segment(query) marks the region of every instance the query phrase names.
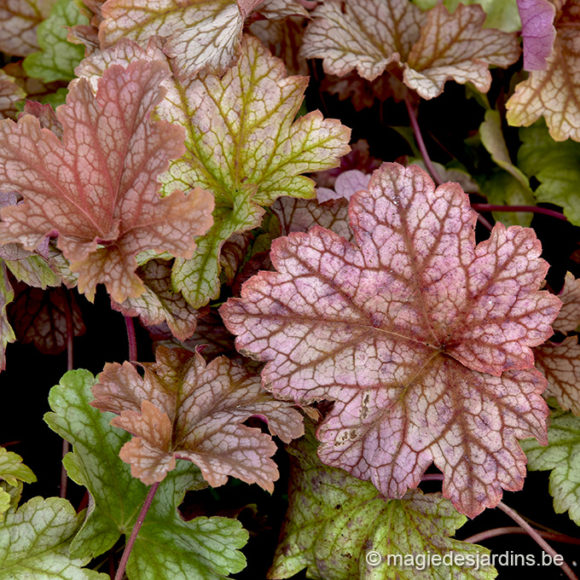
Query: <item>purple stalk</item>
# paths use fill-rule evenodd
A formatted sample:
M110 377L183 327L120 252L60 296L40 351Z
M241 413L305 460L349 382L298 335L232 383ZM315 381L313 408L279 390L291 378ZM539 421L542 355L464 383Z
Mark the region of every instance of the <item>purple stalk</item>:
M136 521L122 555L114 580L122 580L124 575L128 560L134 544L156 493L159 486L159 482L155 482L150 488Z
M518 526L508 526L504 527L499 527L484 531L464 539L462 541L473 543L478 543L494 537L509 534L527 534L527 531ZM537 530L540 535L545 538L564 543L576 544L580 545L580 539L562 534Z
M501 510L518 524L522 528L526 531L535 542L547 553L554 559L558 554L541 536L541 534L526 522L517 512L500 501L497 506ZM572 580L578 580L571 568L564 562L560 566L565 575Z
M133 318L128 316L124 316L126 326L128 342L129 361L136 362L137 360L137 344L134 323Z
M564 215L556 211L540 207L535 206L517 205L513 206L499 205L480 203L474 203L471 207L477 211L495 211L518 212L528 212L542 214L556 218L564 221L568 221Z
M443 182L432 162L426 148L415 112L410 102L408 97L406 97L405 102L412 127L417 143L419 149L421 153L425 166L436 184L440 186Z

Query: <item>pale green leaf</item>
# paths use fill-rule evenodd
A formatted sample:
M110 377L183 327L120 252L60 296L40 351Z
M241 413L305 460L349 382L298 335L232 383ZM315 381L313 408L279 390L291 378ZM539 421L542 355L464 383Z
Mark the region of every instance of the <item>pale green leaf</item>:
M490 28L496 28L508 32L512 32L520 30L521 26L521 21L516 0L444 0L443 3L446 8L452 12L455 10L460 2L465 5L478 4L482 6L487 16L485 22L485 27ZM428 10L433 8L438 2L438 0L411 0L423 10Z
M524 186L509 173L501 171L490 174L481 185L481 191L486 196L489 203L496 205L519 205L536 206L534 195L530 188ZM506 226L517 225L529 227L533 218L533 214L529 212L509 212L493 211L494 220L503 222Z
M67 500L60 498L52 498L46 499L35 497L22 506L15 512L8 512L0 526L0 580L93 580L106 580L108 575L81 568L90 558L70 557L69 552L70 541L82 521L84 514L77 514L72 506Z
M22 481L28 483L32 483L36 481L36 477L30 468L22 463L22 459L18 454L7 451L4 447L0 447L0 479L5 480L9 485L13 486L17 485L17 481Z
M49 402L54 412L44 416L51 429L73 444L73 452L66 455L64 463L70 477L76 482L87 487L92 497L86 520L72 543L71 552L75 557L95 557L111 548L122 534L129 536L149 488L130 475L130 469L118 456L120 448L130 438L129 434L110 425L112 413L102 413L90 405L95 378L87 371L80 370L68 372L50 392ZM139 580L165 580L216 579L244 569L245 560L239 549L246 543L248 535L237 520L218 517L199 517L187 522L182 520L177 510L187 489L198 489L204 485L198 470L191 463L180 461L176 469L169 474L161 484L134 546L128 565L129 578Z
M88 24L88 19L82 12L76 0L58 0L52 9L49 17L37 27L38 44L41 50L28 55L24 60L23 65L26 72L29 76L40 79L47 83L58 80L71 80L75 77L74 69L84 57L84 46L73 44L67 41L69 27Z
M539 446L536 440L532 439L521 441L521 445L528 457L528 470L552 470L550 476L550 493L554 499L554 509L556 513L562 513L568 511L571 519L580 525L580 418L570 413L555 412L552 416L551 425L548 429L548 447Z
M481 546L452 539L453 533L466 522L467 518L456 511L450 502L437 493L424 495L420 490L411 490L400 500L386 500L371 483L359 480L342 470L322 465L316 454L316 441L312 433L288 447L291 457L290 505L269 578L290 578L301 570L307 567L307 577L324 580L380 579L425 580L456 578L469 579L492 579L498 573L488 564L476 569L475 562L489 557L489 551ZM427 554L442 556L451 552L465 559L463 566L456 563L438 566L426 566L420 559ZM410 555L417 558L412 564L402 558Z
M562 142L555 142L550 136L543 123L531 127L520 129L520 137L523 143L518 153L518 164L527 175L536 177L542 183L535 191L536 201L553 203L562 207L565 215L574 225L580 225L580 143L569 140Z
M19 280L30 286L44 289L48 287L57 286L61 284L61 277L53 271L45 259L37 255L32 254L24 259L14 260L6 260L5 262L7 267L14 276Z

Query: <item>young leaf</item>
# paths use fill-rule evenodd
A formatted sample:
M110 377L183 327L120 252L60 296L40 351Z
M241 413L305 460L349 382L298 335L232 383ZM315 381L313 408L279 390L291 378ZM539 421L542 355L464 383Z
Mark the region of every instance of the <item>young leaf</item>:
M40 580L107 580L109 576L95 571L81 568L90 558L69 557L70 541L81 524L84 514L77 514L72 506L67 500L60 498L52 498L46 499L35 497L22 506L15 512L10 512L5 515L4 521L0 523L0 580L13 580L19 578L34 578Z
M37 32L39 45L41 50L28 55L24 60L23 65L26 72L29 76L41 79L46 83L58 80L71 80L75 77L74 69L84 57L84 47L67 42L67 36L69 27L88 24L88 19L82 12L75 0L58 0L52 8L50 16L38 26Z
M460 83L472 82L481 92L487 92L492 80L487 66L494 65L505 67L517 60L520 52L515 34L482 28L486 15L479 5L469 6L459 5L452 15L440 3L427 13L422 13L418 7L406 0L366 0L345 4L337 0L326 0L313 14L314 19L305 33L302 54L307 58L322 58L325 72L343 76L355 68L360 76L372 81L386 70L400 77L407 86L417 92L422 98L431 99L442 93L445 82L450 79Z
M556 143L550 136L544 126L536 126L519 130L522 144L518 153L518 164L527 175L536 177L542 184L534 191L537 201L553 203L562 206L565 216L575 225L580 225L580 193L578 186L580 179L580 144L569 140L563 143Z
M172 264L166 260L157 259L149 261L138 270L138 274L145 284L145 292L137 298L129 298L120 304L112 302L111 306L115 310L122 312L126 316L139 316L144 324L150 326L166 322L174 336L180 340L186 340L194 333L197 322L197 311L189 306L181 294L173 290L171 279Z
M460 511L472 517L501 500L501 489L520 490L525 474L525 458L516 441L530 434L544 442L547 408L540 395L547 382L534 367L531 347L542 343L552 334L551 324L561 305L558 298L539 289L548 266L540 257L541 247L532 230L496 224L488 241L475 245L474 231L476 216L460 186L449 182L436 189L424 170L387 163L373 173L368 192L359 192L350 201L349 213L358 248L324 228L315 227L307 234L295 234L274 241L270 258L278 272L262 272L245 284L241 299L231 299L219 309L228 329L238 336L235 346L244 354L268 362L262 373L264 384L278 397L306 403L325 398L336 402L318 432L321 459L362 479L370 479L385 496L399 498L416 485L432 461L445 473L443 492Z
M145 250L164 251L184 257L190 256L195 246L192 236L204 233L211 223L211 194L198 189L186 196L179 191L161 200L156 178L167 166L169 159L183 153L183 129L161 121L151 123L147 116L164 95L159 86L168 73L161 63L149 63L140 61L123 68L113 67L107 71L100 82L96 98L87 82L81 78L71 87L66 104L58 109L57 116L63 127L62 141L48 130L42 129L37 118L25 114L17 123L8 120L0 121L0 187L18 191L25 199L20 204L3 208L0 226L0 243L17 242L31 250L51 231L58 231L58 247L71 262L71 269L79 273L78 288L92 301L97 283L104 283L113 299L118 302L143 294L145 286L135 273L137 254Z
M556 11L555 5L548 0L518 0L518 8L522 22L524 70L544 70L547 65L547 59L552 51L556 33L553 23Z
M580 142L580 52L578 48L578 36L580 32L580 19L578 15L580 4L577 0L549 0L556 7L554 22L556 34L552 49L547 59L544 70L531 70L528 79L518 84L514 93L506 104L508 123L517 126L529 126L543 115L549 128L551 137L557 141L563 141L569 138Z
M37 25L47 18L56 0L4 0L0 5L0 51L17 56L24 56L38 49L36 30Z
M73 452L67 455L64 462L71 479L87 488L92 496L86 519L71 544L71 555L76 558L93 558L112 548L122 534L129 536L148 490L140 481L131 477L129 467L119 459L119 450L129 437L127 433L110 425L111 415L99 411L90 405L95 378L88 371L80 370L66 373L59 384L50 391L49 402L54 412L44 415L49 427L73 444ZM193 578L219 578L244 568L245 560L239 549L246 543L248 535L237 520L218 517L199 517L187 522L183 521L177 509L188 489L200 489L205 485L198 471L189 463L181 462L160 486L135 543L128 566L128 577L135 580L189 580Z
M208 364L198 352L192 358L189 352L160 347L157 351L157 362L142 364L145 374L143 379L132 364L107 364L93 390L95 397L94 406L104 411L111 411L119 415L111 423L137 436L121 449L121 458L131 465L132 474L148 485L163 480L169 471L175 468L177 458L190 460L200 468L204 478L214 487L225 484L230 474L248 483L256 483L271 492L279 471L271 458L277 448L269 435L243 424L250 417L257 416L267 421L270 432L287 442L303 434L302 416L287 403L276 401L261 388L259 376L250 373L243 367L223 357L216 358Z
M571 519L580 525L580 418L569 413L556 412L553 416L548 432L548 439L549 443L547 447L541 447L533 440L522 441L522 446L528 457L528 467L532 470L552 470L550 477L550 493L554 499L554 508L556 513L562 513L568 510Z
M33 472L27 466L22 463L22 458L15 453L7 451L4 447L0 447L0 522L3 520L5 512L10 508L13 503L12 498L15 491L17 496L19 497L22 485L22 482L31 483L36 481L37 479ZM5 486L10 486L8 490L2 489ZM3 487L2 482L6 482Z
M425 580L454 578L471 579L493 579L498 573L489 565L477 569L473 564L481 558L489 555L489 550L481 546L455 540L450 537L467 519L456 511L451 504L438 493L424 494L419 490L409 491L401 500L385 499L372 484L358 480L342 470L324 466L316 456L316 441L311 434L289 446L291 468L288 510L273 565L268 574L268 578L290 578L307 567L307 577L325 580L337 580L398 578L409 580L421 579ZM428 554L444 556L451 552L464 558L465 567L455 563L438 567L421 566L420 558ZM364 557L374 552L381 556L372 567ZM416 566L409 565L409 556L417 559Z

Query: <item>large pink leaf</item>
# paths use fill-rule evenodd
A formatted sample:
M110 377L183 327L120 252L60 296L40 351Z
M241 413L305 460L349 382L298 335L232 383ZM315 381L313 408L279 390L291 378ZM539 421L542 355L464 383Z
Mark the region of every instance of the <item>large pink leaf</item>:
M555 6L548 0L517 0L518 9L522 22L522 27L524 67L527 70L544 70L547 64L546 60L552 50L556 32L553 23L555 15Z
M144 375L143 379L132 364L107 364L93 390L95 398L92 404L103 411L112 411L120 416L113 419L112 424L125 429L136 436L121 449L121 458L131 464L133 475L148 484L163 480L168 472L174 468L176 458L189 459L200 468L205 479L213 486L224 485L230 475L249 483L256 483L271 492L279 473L271 457L277 448L270 436L255 428L243 424L248 418L256 416L267 421L270 432L287 442L302 435L304 431L301 415L287 403L275 400L261 388L259 376L247 371L244 367L223 357L219 357L207 364L199 353L192 355L184 350L159 347L157 351L157 363L143 363Z
M547 408L540 395L547 382L533 367L532 347L543 342L553 333L550 326L560 307L560 299L539 289L547 269L533 230L496 224L489 239L476 246L474 234L475 215L458 184L446 183L436 189L427 174L416 166L385 164L372 176L368 192L359 192L350 200L350 221L358 247L320 226L274 241L270 258L278 272L262 272L244 285L241 299L230 299L220 310L228 328L238 336L236 346L242 353L268 362L262 373L264 384L278 397L306 403L322 399L336 401L319 431L321 459L374 483L387 497L402 497L408 488L416 486L432 461L445 473L443 492L464 513L472 517L501 500L501 489L520 490L525 474L525 457L516 440L533 435L545 442Z
M82 78L71 86L66 105L59 107L57 117L63 128L62 140L41 125L37 118L26 114L16 123L10 120L0 121L0 189L17 191L25 198L22 204L3 208L0 229L0 243L17 242L31 250L50 232L58 232L58 246L71 264L71 269L79 274L78 289L92 299L97 284L103 282L116 302L141 295L146 289L136 273L136 255L146 250L169 253L182 257L191 257L195 248L193 236L203 234L212 223L213 196L199 188L186 195L178 191L162 199L158 194L157 176L168 168L169 160L184 153L184 130L164 121L149 122L149 114L165 93L159 86L168 76L168 68L161 63L137 61L127 67L113 66L103 75L96 98L88 82Z

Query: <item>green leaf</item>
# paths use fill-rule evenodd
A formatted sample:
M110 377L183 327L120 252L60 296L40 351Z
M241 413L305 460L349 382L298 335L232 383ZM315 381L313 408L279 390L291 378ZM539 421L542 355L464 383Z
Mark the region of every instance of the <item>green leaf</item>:
M443 4L450 12L454 12L460 2L465 5L480 4L486 13L487 17L485 23L485 27L490 28L496 28L508 32L513 32L521 29L521 21L517 5L517 0L444 0ZM431 9L437 4L438 0L413 0L413 2L423 10L427 10Z
M54 412L45 414L45 420L51 428L73 445L73 451L65 457L64 464L71 479L87 488L92 496L86 520L72 543L71 552L75 557L93 558L111 548L122 534L129 536L148 491L147 487L130 475L130 468L118 456L120 448L130 438L129 434L110 425L112 413L102 413L90 405L95 378L87 370L68 371L50 393L49 402ZM202 488L204 484L198 470L189 462L179 461L178 466L161 484L134 546L128 565L128 577L141 580L216 579L245 568L245 560L239 549L247 542L248 534L237 520L218 517L199 517L187 522L182 520L177 509L187 490Z
M192 261L176 260L173 277L175 286L195 308L202 306L219 294L219 256L223 243L234 233L251 229L259 225L266 206L270 206L278 197L285 195L300 198L314 197L314 181L301 175L337 166L339 157L347 153L350 130L335 120L324 119L318 110L297 118L308 80L303 77L288 77L280 60L274 57L255 38L246 37L242 43L240 60L222 78L212 75L203 75L175 92L183 98L180 103L168 94L171 106L161 105L160 116L185 126L187 154L182 158L173 162L165 179L167 192L177 187L187 191L196 185L211 191L215 197L214 225L208 234L198 239L198 249Z
M8 343L15 341L15 336L6 316L6 306L13 300L14 296L13 290L8 279L5 265L2 259L0 262L0 372L4 369L6 364L5 357L5 350Z
M61 279L50 267L48 263L40 256L33 254L23 259L15 260L5 260L7 267L17 280L24 282L26 285L43 289L60 285Z
M88 24L89 20L81 11L76 0L58 0L51 10L50 16L37 27L37 40L41 50L28 55L23 62L24 69L29 76L48 82L60 80L71 80L75 77L74 70L84 56L84 46L73 44L67 41L67 36L69 27Z
M521 441L521 445L528 457L528 470L551 470L549 487L550 493L554 499L554 509L556 513L562 513L568 510L570 518L580 526L580 418L569 412L556 411L552 416L551 425L548 429L548 447L539 446L536 440L532 439Z
M0 525L0 580L23 580L27 579L42 580L64 579L77 580L106 580L109 576L81 568L90 558L70 557L69 552L70 540L77 530L85 514L76 514L74 509L67 500L60 498L44 499L36 496L14 512L7 513L4 520Z
M580 143L570 140L559 142L554 141L550 136L543 122L530 127L520 129L520 137L523 143L518 153L518 164L527 175L536 177L542 184L534 191L537 201L557 204L563 208L565 216L575 225L580 225L580 189L578 185L580 181Z
M535 198L529 187L525 187L521 183L508 173L502 171L491 174L481 185L481 190L485 195L490 204L499 205L527 205L536 206ZM507 226L516 225L529 227L533 218L533 214L529 212L506 212L494 211L492 213L496 221L500 221Z
M32 471L26 465L22 464L22 458L15 453L7 451L4 447L0 447L0 484L3 479L4 483L0 487L0 522L3 518L3 515L11 506L16 504L19 499L22 486L22 482L31 483L36 481L36 477ZM8 485L10 488L6 489Z
M385 500L371 483L359 480L342 470L322 465L316 454L316 442L312 433L288 447L291 457L290 505L269 578L289 578L307 567L307 577L325 580L386 579L431 580L435 578L492 579L498 574L488 563L477 570L475 564L489 557L489 550L480 546L455 540L449 537L468 520L453 508L452 504L438 493L424 494L419 490L412 490L399 500ZM420 561L426 554L442 556L451 552L465 558L464 567L457 564L434 566L426 566ZM409 556L415 558L414 565L410 565Z

